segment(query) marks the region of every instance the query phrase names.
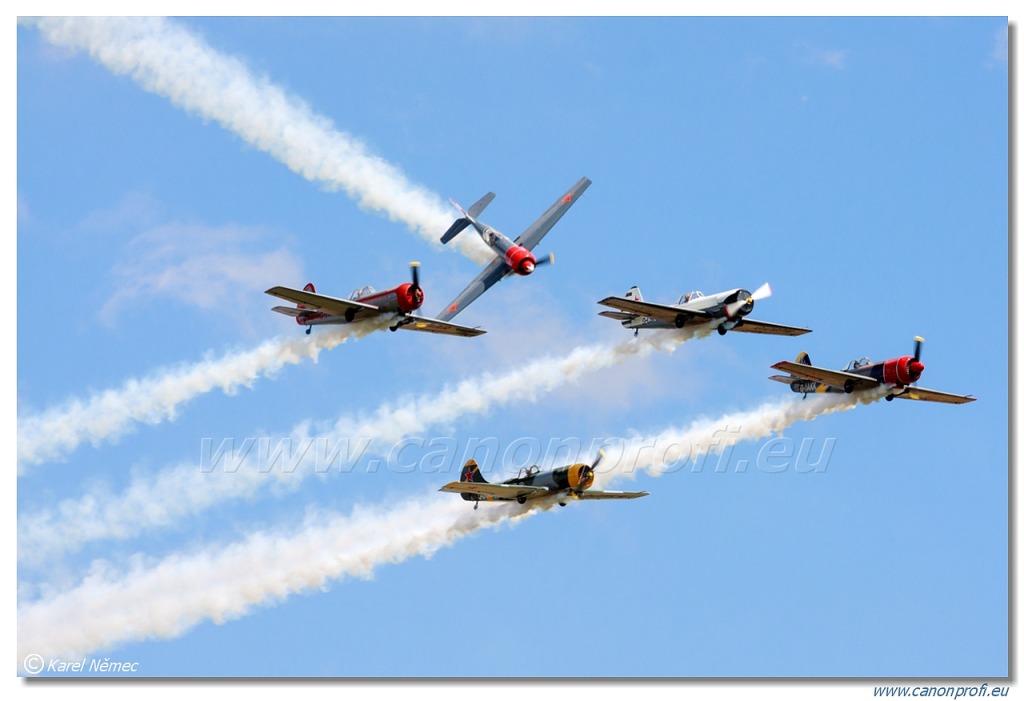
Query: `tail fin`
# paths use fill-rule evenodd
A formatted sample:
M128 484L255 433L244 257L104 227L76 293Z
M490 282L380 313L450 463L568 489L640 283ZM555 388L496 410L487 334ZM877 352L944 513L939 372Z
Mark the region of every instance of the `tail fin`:
M462 212L464 216L456 220L440 239L441 243L446 244L462 231L470 225L474 223L474 219L482 212L495 197L494 192L489 192L470 207L468 211L462 210L460 206L452 200L452 204Z
M467 214L470 219L478 217L481 212L486 208L495 197L494 192L489 192L470 207Z
M807 352L801 352L796 358L795 362L798 363L810 366L812 364L810 360L809 356Z
M629 289L624 298L635 301L643 301L643 298L639 288L634 285Z
M303 291L315 293L316 291L314 284L311 281L304 286ZM305 309L309 308L305 305L297 302L297 309Z
M481 474L478 464L475 460L470 459L470 460L466 462L463 468L460 480L461 482L488 483Z

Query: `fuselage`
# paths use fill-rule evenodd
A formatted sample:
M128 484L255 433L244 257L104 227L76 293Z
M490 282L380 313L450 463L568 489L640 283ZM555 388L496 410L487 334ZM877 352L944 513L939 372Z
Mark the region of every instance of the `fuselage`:
M418 309L422 306L424 299L422 288L407 281L397 287L382 291L377 291L368 286L355 291L350 295L348 299L377 307L384 313L408 314ZM297 324L304 326L353 323L353 318L345 315L330 314L312 310L295 316Z
M875 363L865 358L851 361L844 371L852 374L870 377L885 385L898 389L902 389L918 380L923 373L924 365L912 356L902 356ZM856 389L851 385L839 387L811 380L801 379L794 379L790 386L792 391L799 393L843 392L848 393Z
M477 230L482 239L497 255L501 256L512 271L520 275L529 275L536 269L536 257L524 247L516 244L506 236L499 231L482 223L474 223L478 226Z
M553 493L564 491L579 493L591 487L594 481L594 470L590 465L579 463L541 472L535 468L527 468L524 473L516 477L505 481L499 484L513 486L526 486L547 488ZM476 494L462 493L462 499L469 501L512 501L512 498L493 497Z
M709 295L696 291L681 295L676 303L669 305L680 310L680 315L675 321L667 321L645 316L638 316L622 321L622 326L628 329L662 329L681 328L691 316L685 312L696 312L700 316L709 315L714 319L725 319L721 324L731 328L754 309L754 301L749 301L738 306L737 302L750 298L752 293L742 288L733 289Z

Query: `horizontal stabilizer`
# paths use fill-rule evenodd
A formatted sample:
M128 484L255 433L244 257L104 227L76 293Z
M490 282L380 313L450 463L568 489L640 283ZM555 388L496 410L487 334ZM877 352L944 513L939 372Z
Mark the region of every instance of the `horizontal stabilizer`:
M773 375L768 378L781 383L783 383L791 386L793 382L798 381L796 380L800 379L792 376Z
M598 313L597 315L621 321L628 321L633 319L638 315L623 312L611 311L603 311Z
M463 230L471 224L471 219L464 217L456 220L440 239L441 243L445 244L447 243Z
M272 311L292 317L297 317L303 314L308 314L310 310L294 307L274 306Z

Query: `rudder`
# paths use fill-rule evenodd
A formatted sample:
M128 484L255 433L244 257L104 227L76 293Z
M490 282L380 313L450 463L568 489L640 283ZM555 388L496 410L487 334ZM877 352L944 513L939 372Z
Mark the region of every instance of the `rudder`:
M316 293L316 290L314 285L311 281L304 286L303 290L307 292ZM299 303L295 306L299 309L305 309L310 308L306 305Z
M465 482L482 483L486 484L487 482L480 472L478 464L475 460L471 459L466 462L463 468L460 481Z

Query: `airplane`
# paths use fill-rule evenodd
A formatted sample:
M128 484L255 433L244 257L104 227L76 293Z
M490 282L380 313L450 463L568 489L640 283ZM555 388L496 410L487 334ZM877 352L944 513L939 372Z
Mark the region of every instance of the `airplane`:
M605 452L601 451L593 465L578 463L542 472L536 465L522 470L518 476L498 484L488 483L480 473L479 467L475 460L470 459L464 465L460 481L448 483L438 490L444 492L459 493L464 500L475 502L474 509L478 508L480 501L514 501L524 505L528 500L557 495L559 506L565 506L568 499L630 499L648 496L649 492L629 492L590 490L597 467Z
M843 371L824 369L812 366L807 352L800 353L795 362L784 361L771 365L775 369L790 372L788 376L773 375L769 378L789 385L792 391L804 394L805 399L808 393L841 392L849 393L885 386L891 388L884 398L888 401L899 398L957 404L975 401L976 397L948 393L918 387L914 385L925 369L920 360L923 340L919 335L915 340L914 355L895 358L873 364L868 357L852 360Z
M280 286L276 286L266 290L267 294L295 303L296 307L275 306L271 310L294 318L298 324L306 326L306 335L310 333L314 325L342 324L355 323L389 313L396 314L396 322L389 327L392 332L401 329L467 337L477 336L487 332L481 329L463 326L440 320L411 315L423 304L424 296L418 275L419 263L414 261L411 266L412 281L380 292L369 286L355 290L348 299L340 299L318 294L313 283L308 283L302 291Z
M490 191L467 210L463 210L455 201L450 200L463 216L455 221L440 239L441 243L446 244L471 224L483 240L497 255L483 270L438 316L439 320L448 321L470 304L488 289L508 275L513 274L524 276L532 274L537 266L553 263L553 254L538 258L532 252L553 226L576 201L591 184L590 179L583 177L514 241L495 229L476 219L496 195Z
M753 310L755 301L771 296L771 287L766 283L753 293L741 288L708 295L695 291L682 295L675 304L659 304L644 301L638 286L631 287L624 297L608 297L600 301L601 305L612 307L620 311L601 311L599 315L620 321L623 327L634 330L634 335L638 335L640 329L659 329L682 328L689 323L713 322L721 320L717 327L718 334L724 335L730 330L753 333L793 336L809 333L810 329L787 326L749 319L747 315Z

